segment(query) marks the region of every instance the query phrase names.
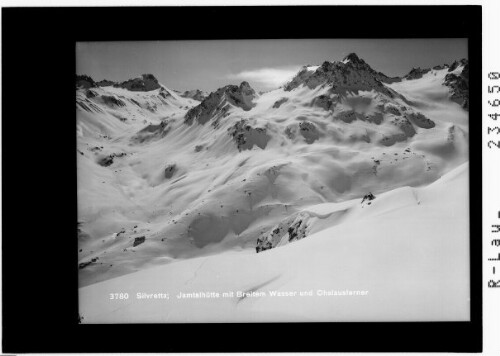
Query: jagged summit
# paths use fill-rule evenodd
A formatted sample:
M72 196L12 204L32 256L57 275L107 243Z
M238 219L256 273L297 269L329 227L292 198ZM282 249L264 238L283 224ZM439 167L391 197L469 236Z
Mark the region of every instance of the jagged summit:
M160 84L156 78L153 74L142 74L140 77L134 78L114 85L114 87L120 87L132 91L145 91L143 92L154 90L160 88Z
M459 67L468 65L468 60L464 58L453 61L450 65L446 64L437 65L430 68L426 68L414 67L405 75L401 79L411 80L416 79L420 79L424 75L432 70L440 70L447 69L447 72L453 72Z
M86 75L76 75L76 81L75 79L76 84L76 88L82 88L86 89L90 88L97 87L97 85L93 79L90 76Z
M98 87L114 86L112 85L118 84L115 82L107 79L103 79L96 83Z
M225 116L232 106L248 111L255 105L252 101L257 95L254 89L250 86L248 82L244 81L239 86L233 85L228 85L218 89L214 92L210 93L199 105L189 110L185 116L185 124L192 124L195 119L201 124L203 124L215 117L218 119Z
M464 66L468 65L468 60L464 58L463 58L459 60L455 60L449 67L448 72L452 72L453 71L460 66Z
M91 88L111 86L118 88L123 88L132 91L144 91L144 92L158 89L162 86L159 83L157 78L152 74L142 74L141 76L134 78L121 82L116 82L109 80L105 79L95 82L90 76L86 75L76 75L76 87L86 89Z
M467 59L463 58L463 59L453 61L450 65L447 64L437 65L431 68L419 68L421 67L412 68L409 73L403 76L402 79L407 80L414 80L421 79L426 74L432 71L436 76L436 71L444 71L445 75L441 85L449 87L450 99L461 105L465 110L469 110L469 87L468 82L469 78L469 67Z
M444 85L448 86L450 89L451 99L461 105L465 110L469 110L469 65L467 60L463 60L459 61L455 61L450 67L449 72L445 77ZM463 65L462 71L458 74L452 73L459 65ZM451 71L450 69L454 67Z
M350 63L361 64L365 64L366 62L364 60L360 59L356 53L349 53L342 61L343 63L352 62Z
M290 91L302 85L306 86L313 89L321 85L330 85L332 93L342 94L351 91L356 92L360 90L375 90L391 97L393 96L392 91L383 85L384 82L389 83L395 81L397 78L391 78L380 72L376 71L367 64L364 60L359 58L355 53L351 53L341 61L336 61L332 62L326 61L314 71L304 66L293 79L284 86L284 91Z
M409 80L417 79L421 78L424 74L428 73L432 69L428 68L422 69L419 67L415 68L412 68L409 73L404 76L403 78Z

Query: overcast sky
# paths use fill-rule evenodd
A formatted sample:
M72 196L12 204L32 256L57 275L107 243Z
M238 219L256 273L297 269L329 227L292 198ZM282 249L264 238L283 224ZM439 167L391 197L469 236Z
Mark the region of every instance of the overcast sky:
M467 39L304 39L296 40L226 40L194 41L92 42L76 43L77 74L88 74L95 80L107 79L115 81L123 81L147 72L155 75L161 83L169 88L178 90L201 89L209 92L228 84L238 84L245 79L257 90L266 90L276 88L295 74L300 67L307 64L318 65L326 61L342 60L348 53L355 52L374 69L390 76L400 76L406 74L413 67L425 68L467 57Z

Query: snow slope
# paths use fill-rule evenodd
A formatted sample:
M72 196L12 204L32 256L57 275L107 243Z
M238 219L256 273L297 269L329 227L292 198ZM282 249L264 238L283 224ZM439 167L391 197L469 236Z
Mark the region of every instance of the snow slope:
M313 206L305 210L317 215L319 231L297 242L258 254L250 252L232 252L187 260L149 269L88 286L80 289L80 313L89 323L164 322L354 321L424 321L469 320L469 303L468 266L468 243L468 194L464 187L468 180L468 164L463 164L427 187L417 188L403 187L382 194L368 205L357 200ZM177 298L180 293L219 293L221 297L201 298ZM366 295L347 295L325 296L323 291L334 291L339 294L346 290L363 291ZM137 294L169 294L169 299L137 299ZM129 300L109 300L109 293L129 293ZM237 292L254 292L254 296L238 297ZM223 297L223 292L235 292L233 297ZM296 293L296 297L284 296L285 292ZM272 292L281 292L283 296L272 296ZM298 294L311 291L313 296Z
M451 122L463 126L468 126L468 113L458 104L450 105L450 95L449 88L442 84L445 80L446 75L451 74L460 74L465 66L459 66L453 71L449 73L448 68L437 69L433 69L426 73L419 80L410 80L404 79L400 82L388 84L389 87L402 94L409 100L412 105L425 114L438 120L446 122Z

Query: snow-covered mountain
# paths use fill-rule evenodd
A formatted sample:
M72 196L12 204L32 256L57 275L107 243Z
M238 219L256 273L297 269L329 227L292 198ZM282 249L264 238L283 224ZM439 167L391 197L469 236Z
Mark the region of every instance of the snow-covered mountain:
M205 92L198 89L194 89L192 90L184 91L183 93L179 93L180 95L181 96L185 98L190 98L201 102L202 101L209 95Z
M111 313L107 306L85 300L101 292L139 285L147 292L159 285L177 292L210 289L256 290L306 288L355 287L348 280L363 268L378 268L378 279L391 278L402 281L405 272L416 278L396 288L385 284L367 283L374 291L385 286L395 292L425 290L442 281L447 293L465 294L464 286L444 283L449 271L430 273L438 264L437 253L447 253L451 260L463 261L467 254L468 232L455 222L467 222L466 195L468 172L468 69L467 60L423 70L415 69L402 78L391 78L375 70L353 53L340 61L326 62L317 66L305 66L283 87L258 95L248 82L222 87L209 94L196 91L181 94L163 85L150 73L122 83L98 82L87 76L77 76L78 189L80 293L82 312L87 322L103 321L112 315L113 321L196 321L193 305L155 312L132 301L119 313ZM242 308L221 301L218 317L207 312L205 321L228 320L245 321L254 310L251 303L257 303L266 320L290 320L283 308L266 301L245 301ZM428 306L422 318L443 306L426 301L415 302L420 309ZM401 264L396 275L390 260L405 257L414 264ZM446 319L459 309L458 302L441 310ZM342 315L337 306L319 319ZM376 296L370 299L370 309L382 306ZM454 238L454 249L440 248ZM364 262L358 266L345 260L350 258ZM421 262L425 268L417 273L413 268ZM164 276L175 276L175 281L167 283ZM444 233L449 227L455 236ZM401 308L394 300L392 308ZM459 269L453 273L468 273Z

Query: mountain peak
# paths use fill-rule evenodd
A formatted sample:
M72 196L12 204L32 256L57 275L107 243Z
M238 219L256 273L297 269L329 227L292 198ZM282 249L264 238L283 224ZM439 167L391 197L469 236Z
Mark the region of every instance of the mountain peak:
M375 90L383 93L392 98L391 90L383 85L382 82L391 82L395 78L389 78L384 74L376 71L369 66L364 60L359 58L356 53L350 53L341 61L336 61L332 62L326 61L315 70L308 70L308 68L304 68L289 82L283 87L286 92L294 89L303 84L312 89L322 85L327 85L331 87L331 91L337 93L344 93L348 91L371 90Z
M360 59L357 54L353 52L353 53L348 54L342 61L344 63L350 62L355 63L365 63L364 60Z
M141 75L143 80L152 80L150 81L158 82L157 78L152 74L143 74Z
M239 86L235 85L228 85L218 89L214 92L210 93L199 105L192 108L185 114L185 123L190 125L195 118L200 124L204 124L215 116L218 118L226 116L227 112L231 106L238 107L248 112L255 105L252 101L256 96L255 90L250 86L248 82L244 81ZM212 124L216 124L217 120Z
M120 87L132 91L145 91L143 92L159 89L160 85L156 77L152 74L143 74L136 78L130 79L124 82L113 85L116 87Z
M90 76L86 75L82 74L84 75L76 75L76 87L79 88L87 88L96 87L97 85L93 79Z
M249 83L245 81L244 81L240 84L239 89L239 90L243 95L250 96L255 96L255 90L251 87Z

